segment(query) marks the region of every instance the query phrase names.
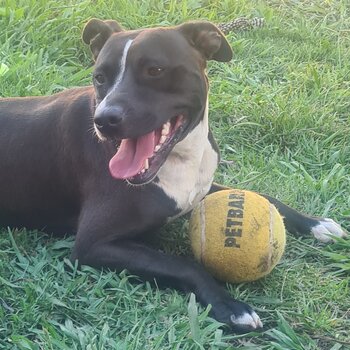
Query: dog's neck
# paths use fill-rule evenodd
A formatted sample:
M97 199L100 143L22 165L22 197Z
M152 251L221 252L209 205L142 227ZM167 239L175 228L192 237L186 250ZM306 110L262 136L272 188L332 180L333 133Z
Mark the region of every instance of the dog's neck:
M218 162L219 155L212 146L208 138L209 131L208 118L208 98L201 122L181 141L176 145L161 168L158 174L158 182L155 184L160 187L170 198L174 199L180 212L176 217L182 215L190 210L199 203L199 202L208 192L210 188Z

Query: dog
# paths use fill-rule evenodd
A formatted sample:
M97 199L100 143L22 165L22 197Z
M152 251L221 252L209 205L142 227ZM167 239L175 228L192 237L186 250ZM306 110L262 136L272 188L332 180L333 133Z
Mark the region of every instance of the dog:
M208 124L208 81L206 67L208 59L227 63L232 57L231 47L220 30L213 23L202 21L185 23L174 27L124 31L116 21L92 19L85 26L82 36L84 42L89 45L94 59L93 86L70 89L50 96L36 97L4 98L0 100L0 225L4 227L26 227L30 229L41 229L54 234L76 233L76 237L70 260L97 268L109 268L118 272L125 269L149 281L157 280L158 285L194 293L203 306L211 304L211 316L230 326L234 331L245 332L262 328L262 323L256 312L248 305L232 298L225 289L198 264L189 259L170 255L154 249L145 243L145 239L166 223L188 212L209 193L222 190L222 186L212 183L219 160L219 151ZM342 237L346 234L337 223L330 219L306 216L271 197L264 196L280 210L289 232L300 235L312 235L322 241L330 241L330 235Z

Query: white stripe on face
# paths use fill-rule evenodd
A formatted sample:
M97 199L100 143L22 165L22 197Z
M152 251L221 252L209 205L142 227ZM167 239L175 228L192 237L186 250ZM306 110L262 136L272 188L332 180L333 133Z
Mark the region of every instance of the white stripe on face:
M126 67L126 61L128 52L133 41L133 40L129 39L126 43L124 47L122 57L119 64L119 74L118 74L114 83L112 87L105 97L98 106L96 110L97 112L97 109L103 110L107 107L106 102L109 96L112 93L116 90L122 81L123 79Z
M122 57L120 63L120 71L115 82L111 91L115 90L118 87L122 80L125 72L126 64L126 60L129 49L133 41L134 40L129 39L126 44L124 48Z

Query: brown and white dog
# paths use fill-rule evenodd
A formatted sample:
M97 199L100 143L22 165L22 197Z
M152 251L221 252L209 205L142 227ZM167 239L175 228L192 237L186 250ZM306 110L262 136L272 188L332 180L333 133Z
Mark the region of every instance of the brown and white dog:
M220 156L208 125L208 80L205 72L207 60L227 62L232 58L231 48L220 30L210 22L191 22L173 27L123 31L116 22L91 19L83 30L83 41L89 44L95 60L92 86L67 90L52 96L1 99L0 104L0 226L41 228L52 233L76 233L76 239L71 259L97 268L104 267L119 271L126 269L146 280L157 280L158 284L194 293L203 305L212 304L212 316L237 331L246 331L262 328L262 321L249 305L234 299L199 265L191 260L163 253L145 244L144 239L165 223L191 210L207 193L220 190L220 186L211 184ZM266 196L280 211L290 232L297 234L311 234L321 241L330 241L329 233L340 237L346 235L339 225L332 220L305 216L272 198Z

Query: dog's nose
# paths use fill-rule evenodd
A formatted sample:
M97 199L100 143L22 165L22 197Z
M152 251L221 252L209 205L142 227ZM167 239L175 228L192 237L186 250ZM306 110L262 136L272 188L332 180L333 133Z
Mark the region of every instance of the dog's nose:
M97 128L101 130L104 129L115 129L119 125L123 118L121 111L117 108L108 108L103 110L96 113L94 117L94 122Z

